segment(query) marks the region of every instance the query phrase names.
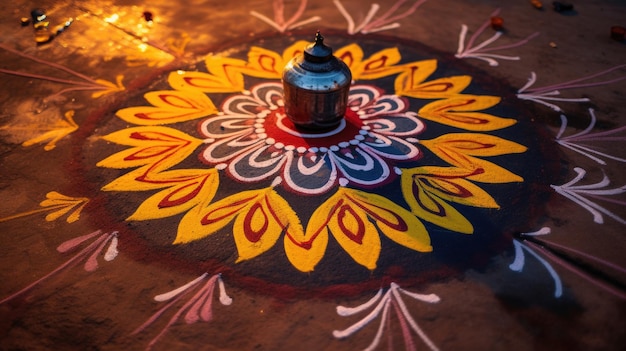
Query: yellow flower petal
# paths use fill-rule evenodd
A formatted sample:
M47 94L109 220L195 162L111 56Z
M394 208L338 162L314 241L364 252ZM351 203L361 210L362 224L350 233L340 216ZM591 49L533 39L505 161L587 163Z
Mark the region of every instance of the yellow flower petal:
M302 40L296 42L283 51L282 58L283 62L283 66L287 64L291 59L303 53L306 46L310 44L310 42Z
M126 220L146 220L160 218L164 218L185 212L204 201L210 201L214 196L217 190L219 182L219 178L216 169L204 170L204 173L189 177L179 178L178 175L181 171L177 171L165 172L156 179L145 178L143 182L164 184L169 187L151 196L143 202L135 212ZM168 174L171 178L167 178Z
M327 247L328 241L328 218L332 210L334 203L329 199L316 209L310 218L306 230L304 234L301 226L294 228L289 227L285 236L284 241L285 252L289 260L295 268L303 272L308 272L313 271L315 267L323 257Z
M264 189L241 192L230 196L207 206L208 207L201 206L188 211L179 224L177 235L174 244L179 244L186 243L201 239L214 233L223 228L242 213L246 213L259 198Z
M429 252L433 250L430 244L430 238L426 229L422 223L410 212L383 196L346 188L347 196L353 200L355 204L364 209L371 220L375 222L380 232L395 242L413 250L421 252Z
M397 95L401 95L405 92L410 91L427 79L437 68L437 61L433 59L434 60L426 60L413 62L402 66L403 70L401 74L395 79L394 88Z
M160 183L144 182L140 181L140 179L145 177L150 171L150 166L143 166L120 176L101 188L104 191L142 191L164 188L166 185Z
M459 211L434 194L429 192L419 178L414 178L411 172L403 171L401 178L401 185L403 196L411 209L412 213L422 219L447 229L465 234L469 234L473 233L473 226Z
M243 60L220 56L208 55L205 59L205 64L209 73L199 72L175 71L170 73L168 77L168 82L172 88L179 90L194 91L208 93L214 93L239 92L245 90L243 73L246 69L247 62Z
M181 91L154 91L146 93L144 96L153 106L144 106L125 108L118 111L116 115L127 122L139 125L156 125L177 123L209 116L218 112L211 100L204 93L188 90Z
M396 93L399 95L407 96L420 99L439 99L453 96L462 92L471 82L471 76L453 76L451 77L446 77L424 82L413 86L405 90Z
M345 196L345 188L340 188L337 192L322 204L311 216L306 231L306 236L312 240L321 240L325 248L329 231L333 235L340 245L355 261L371 270L375 269L380 252L380 239L375 227L369 222L365 213L354 207L351 203Z
M102 190L107 191L142 191L158 189L169 187L206 176L208 174L216 171L213 169L187 169L173 170L161 172L152 172L149 166L144 166L122 175L103 187Z
M263 189L246 191L235 194L209 205L204 204L191 209L183 218L180 223L174 244L181 244L198 240L213 234L222 229L234 220L233 229L233 236L238 252L238 262L251 259L260 255L273 247L282 233L286 232L292 235L301 236L302 228L296 213L289 205L272 187Z
M486 113L478 112L472 112L486 109L495 105L500 101L500 97L490 96L460 95L442 100L433 102L428 104L419 110L418 115L423 118L428 119L443 124L459 128L474 131L490 131L502 129L510 126L518 122L514 119L497 117Z
M188 157L198 146L202 144L202 140L194 138L184 133L172 128L157 126L152 126L148 127L140 127L128 128L115 132L103 137L104 140L123 145L133 146L133 147L116 153L97 163L98 167L116 168L121 169L149 165L153 171L165 169L177 164Z
M395 65L400 61L401 57L399 50L396 48L388 48L375 53L371 56L360 63L358 67L359 79L368 80L376 79L394 74L396 74L402 70L402 68Z
M429 149L443 160L455 166L476 172L466 178L478 182L493 183L520 182L524 180L517 175L505 169L490 162L478 158L473 156L479 156L483 157L504 155L508 154L525 152L527 148L517 143L494 136L483 134L461 133L450 133L431 140L421 140L420 143Z
M290 226L287 230L284 240L284 245L286 256L295 268L303 272L311 272L323 257L327 247L328 241L328 231L326 226L319 227L317 232L312 233L308 230L314 226L307 227L307 233L305 236L301 225L294 228Z
M362 70L361 65L363 58L364 54L360 46L356 44L351 44L338 49L334 51L334 55L340 59L350 68L352 75L353 80L359 79Z
M499 208L499 206L493 198L485 191L465 178L472 176L475 171L454 167L447 167L426 166L409 169L402 169L403 176L412 177L415 182L420 182L420 186L427 190L427 192L443 200L457 203L469 206L487 208Z
M171 87L177 90L184 91L196 91L206 93L215 93L222 92L226 93L233 92L239 92L243 90L243 77L232 82L223 76L217 76L209 73L190 71L174 71L169 74L168 78L168 82Z
M38 143L42 143L48 140L48 143L44 146L44 150L48 151L54 149L56 146L56 142L77 130L79 127L76 123L73 118L75 111L73 110L68 110L64 115L65 119L55 123L55 126L51 126L52 129L42 134L30 139L23 142L22 145L25 147L31 146Z
M96 79L95 82L104 87L103 90L92 93L92 98L98 98L105 95L126 90L122 82L124 75L116 75L116 84L102 79Z
M408 211L382 196L361 191L342 187L330 198L321 205L313 214L307 226L307 237L312 244L317 240L323 240L321 247L325 248L329 232L333 235L342 248L358 263L371 270L375 269L381 250L380 232L399 244L414 250L424 252L432 251L428 234L424 226Z
M233 233L239 256L237 262L254 258L273 247L285 228L289 225L296 226L299 221L295 213L284 199L277 194L273 189L268 189L265 193L263 197L259 197L245 212L237 216L233 228Z
M368 58L364 60L364 54L360 46L356 44L350 44L335 51L335 55L343 61L351 70L353 80L371 80L403 72L405 68L395 65L400 61L401 57L398 48L390 48L382 50L373 54Z
M283 69L285 64L283 61L282 57L275 52L260 47L252 46L248 53L248 67L257 73L253 76L269 79L281 79Z
M81 212L89 201L89 198L81 197L76 198L63 195L55 191L53 191L46 194L46 200L41 201L40 206L47 207L56 208L57 210L50 213L45 217L46 221L53 221L59 218L68 212L73 211L66 220L68 223L72 223L78 220Z
M379 257L381 248L380 238L375 226L368 220L367 213L363 211L342 196L335 204L334 210L328 223L328 228L343 249L358 263L371 270L376 269L376 263Z

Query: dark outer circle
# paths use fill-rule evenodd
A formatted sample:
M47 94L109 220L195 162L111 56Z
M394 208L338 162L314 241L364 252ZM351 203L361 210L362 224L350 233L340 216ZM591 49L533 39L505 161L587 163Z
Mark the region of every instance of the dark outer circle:
M469 269L484 270L495 256L511 251L513 234L532 230L544 214L552 193L550 186L561 180L566 169L559 150L541 119L530 113L534 108L515 97L515 89L506 82L455 58L453 54L443 53L417 42L381 35L347 35L342 32L322 30L329 44L337 48L351 42L361 43L367 57L372 54L367 48L374 45L379 47L372 52L389 47L398 46L403 56L401 63L415 61L415 57L405 58L406 52L424 52L423 59L436 58L439 64L438 70L428 79L463 74L472 75L472 83L463 93L501 96L502 102L490 110L494 115L517 118L519 123L504 130L487 133L523 144L529 148L526 154L501 156L506 168L525 178L523 183L479 184L501 204L502 210L477 209L464 206L461 210L475 226L475 234L467 235L451 232L424 222L429 232L434 250L425 260L420 260L418 265L406 266L398 257L414 252L399 246L381 235L382 247L377 270L371 272L355 263L330 235L327 252L319 265L320 269L308 274L294 270L285 257L281 238L267 253L258 258L235 264L235 248L229 228L185 247L172 246L180 216L142 222L126 222L124 218L132 213L140 202L133 201L136 193L144 201L152 192L104 192L99 188L133 169L115 170L96 167L94 163L127 148L112 146L116 151L102 155L96 161L84 156L92 135L104 135L97 131L112 124L126 124L115 117L115 111L124 107L146 105L143 95L157 82L163 83L168 72L178 69L189 69L190 65L176 62L156 70L151 74L136 78L128 86L125 94L119 94L105 106L93 111L72 137L72 159L66 167L73 182L73 191L79 190L91 200L84 210L93 225L106 231L119 230L121 252L132 259L149 264L161 265L163 269L186 274L220 273L229 285L283 299L348 296L376 290L394 281L407 288L457 277ZM264 42L284 41L283 49L296 40L309 37L309 33L291 32L286 35L273 33L209 48L205 52L217 52L244 46L240 54L246 55L249 45L263 46ZM264 255L272 262L270 268L275 269L280 262L287 265L279 282L275 277L266 277L258 268L262 266L258 261ZM218 245L227 252L221 257L208 259L200 254L208 245ZM151 234L168 226L170 230L161 241L151 239ZM376 193L398 192L399 185L393 188L394 183L381 186ZM236 184L220 171L220 184ZM281 194L291 203L299 197L281 190ZM238 192L260 186L239 184ZM344 278L318 280L339 272ZM129 98L144 102L137 104L128 104ZM425 121L428 129L437 123ZM427 132L419 138L433 138ZM353 273L356 279L344 279ZM390 245L397 245L391 250L384 250ZM219 189L215 200L221 199ZM371 84L363 79L359 84ZM442 69L442 65L456 72ZM484 87L494 88L489 93ZM321 196L320 203L326 198Z

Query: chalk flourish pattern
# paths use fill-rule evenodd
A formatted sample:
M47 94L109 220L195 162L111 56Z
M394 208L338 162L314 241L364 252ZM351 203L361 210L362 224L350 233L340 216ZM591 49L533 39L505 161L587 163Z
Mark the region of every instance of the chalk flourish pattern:
M433 59L402 63L399 48L387 48L366 57L360 45L350 44L334 52L350 67L354 80L344 123L323 135L307 134L296 130L285 117L280 80L285 63L303 50L307 42L299 41L279 53L259 47L251 47L245 59L211 55L205 58L206 71L173 71L166 79L171 89L147 92L144 96L150 105L122 108L116 116L133 125L102 137L107 141L128 147L98 162L99 167L131 170L103 187L105 191L157 191L145 199L128 219L139 221L182 215L174 244L185 244L213 235L232 223L232 231L239 262L256 258L282 240L286 255L293 267L302 272L311 272L325 255L330 235L355 262L371 270L375 269L381 250L381 234L397 244L418 252L433 251L425 221L457 233L471 234L475 229L461 211L462 207L500 208L493 198L479 184L521 182L523 178L484 158L525 152L527 147L488 133L512 126L517 121L483 112L501 102L498 96L462 94L472 81L471 76L461 75L427 80L437 69L437 60ZM293 205L276 190L280 187L302 196L327 195L325 200L304 224ZM248 189L219 199L216 195L224 175L246 184ZM425 120L449 127L451 131L428 140L416 138L425 129ZM398 184L405 204L373 192L373 188L382 184ZM198 120L200 137L192 136L176 128L180 123ZM385 94L374 82L386 76L394 79L392 94ZM413 166L426 150L440 159L438 164ZM204 163L200 168L182 168L178 165L193 154ZM218 109L209 96L219 94L230 94ZM247 88L244 77L267 80ZM411 101L421 105L417 112L408 111Z

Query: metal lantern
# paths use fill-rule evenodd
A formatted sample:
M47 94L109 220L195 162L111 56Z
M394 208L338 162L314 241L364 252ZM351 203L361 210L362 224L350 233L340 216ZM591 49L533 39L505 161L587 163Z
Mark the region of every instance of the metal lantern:
M333 55L332 49L324 44L324 39L318 30L314 42L305 48L303 55L299 55L288 62L283 71L283 79L285 110L288 119L298 127L313 130L326 130L337 126L344 117L347 106L347 102L352 76L348 66L342 61Z

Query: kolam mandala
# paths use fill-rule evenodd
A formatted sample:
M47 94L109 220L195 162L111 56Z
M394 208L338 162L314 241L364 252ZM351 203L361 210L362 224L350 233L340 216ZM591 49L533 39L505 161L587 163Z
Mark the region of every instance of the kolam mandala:
M285 63L302 51L312 38L310 32L261 36L208 55L192 66L171 68L144 80L145 86L130 91L124 99L92 115L75 152L75 170L91 193L99 213L91 217L94 222L122 223L126 255L186 272L219 273L231 284L279 296L340 296L375 289L394 281L408 287L443 280L486 265L495 256L510 248L512 237L541 215L550 193L549 178L561 172L556 145L509 83L421 43L378 35L347 35L329 31L323 32L335 55L350 67L353 78L344 122L333 130L316 133L296 129L284 115L281 76Z

